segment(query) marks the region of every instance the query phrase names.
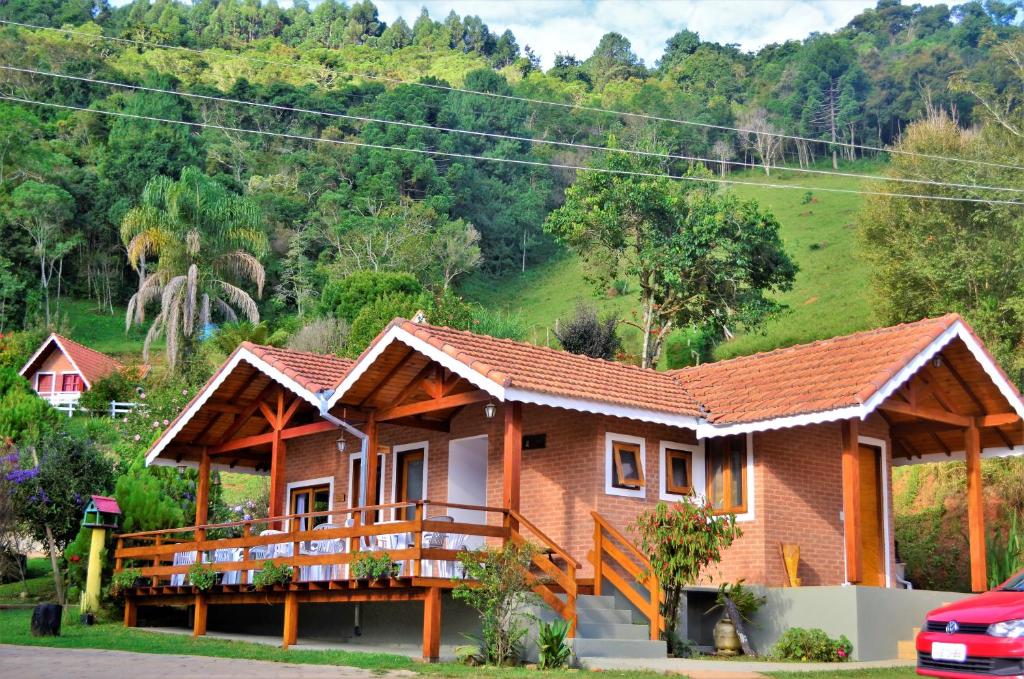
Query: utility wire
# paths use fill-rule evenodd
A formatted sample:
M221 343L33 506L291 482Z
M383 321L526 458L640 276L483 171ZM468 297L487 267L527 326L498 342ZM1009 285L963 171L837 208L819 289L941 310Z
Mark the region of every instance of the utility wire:
M1010 200L900 193L883 191L844 189L839 188L767 183L701 176L678 175L589 167L577 165L498 157L481 156L463 153L395 146L350 140L327 139L296 134L258 130L190 121L177 120L55 103L38 101L6 94L0 94L0 99L25 104L125 118L231 132L245 133L317 143L326 143L432 156L568 170L625 176L689 181L721 185L740 185L764 188L811 191L954 202L1000 205L1024 206L1024 202Z
M32 69L0 64L0 69L9 71L147 92L178 96L223 103L256 107L287 112L339 118L349 120L489 138L588 150L694 162L725 164L730 166L757 169L762 165L738 161L718 160L704 157L613 148L588 144L549 140L499 133L470 130L402 121L382 119L366 116L317 110L165 89ZM1019 188L948 182L934 180L906 178L783 166L773 166L781 170L819 175L964 189L1024 193L1024 188Z
M306 63L301 61L285 62L237 54L234 58L265 64L291 68L297 66L321 71L325 70L343 76L466 94L490 97L504 100L612 115L638 118L651 121L733 132L749 135L760 135L789 140L883 153L951 162L964 163L981 166L1024 171L1024 166L975 159L963 158L846 142L826 140L765 130L758 130L648 114L608 109L580 104L542 100L528 97L467 89L433 83L426 83L373 74L344 71L331 67ZM0 19L0 25L4 24L29 29L55 32L152 48L184 51L201 55L209 51L181 46L95 34L70 29L56 28Z

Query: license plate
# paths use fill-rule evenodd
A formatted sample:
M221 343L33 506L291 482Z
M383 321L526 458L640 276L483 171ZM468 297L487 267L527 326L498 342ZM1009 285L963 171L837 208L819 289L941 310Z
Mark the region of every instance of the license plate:
M965 644L956 643L932 642L931 656L935 660L940 660L958 662L965 662L967 658L967 649Z

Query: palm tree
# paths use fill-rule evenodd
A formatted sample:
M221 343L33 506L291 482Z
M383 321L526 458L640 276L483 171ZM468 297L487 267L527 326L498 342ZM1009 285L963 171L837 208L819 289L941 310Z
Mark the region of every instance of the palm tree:
M146 335L143 358L147 361L152 341L165 334L168 365L174 370L189 351L216 311L228 322L237 322L239 313L253 323L259 323L259 312L254 298L240 286L247 282L256 286L257 297L261 296L265 280L265 270L260 260L268 252L268 241L259 207L249 199L235 195L194 167L185 167L177 181L160 175L151 179L143 191L141 203L126 214L120 226L130 265L140 274L139 288L129 301L126 313L126 327L141 322L143 309L154 301L159 301L159 311ZM156 266L147 266L156 257Z

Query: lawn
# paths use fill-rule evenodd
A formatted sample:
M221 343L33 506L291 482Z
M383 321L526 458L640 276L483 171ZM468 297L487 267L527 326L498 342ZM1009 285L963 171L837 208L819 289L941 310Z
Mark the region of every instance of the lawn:
M856 188L860 181L846 178L775 171L769 179L759 172L733 175L745 181L806 186L812 189L809 201L805 191L764 188L756 186L735 186L736 193L770 208L779 220L785 247L800 268L793 290L778 297L790 310L766 325L763 332L740 335L717 349L717 358L726 358L852 332L872 326L869 265L857 255L855 222L862 198L853 194L828 193L821 188ZM578 298L595 304L601 312L629 319L637 304L636 285L623 297L595 291L584 279L582 262L575 255L567 255L498 280L479 275L468 278L459 288L466 297L489 308L519 312L529 327L528 340L535 343L557 345L550 336L556 319L570 314ZM620 325L627 349L635 352L639 342L637 330ZM862 173L879 173L881 164L864 162L850 169Z
M27 574L25 586L28 592L28 598L23 600L20 596L23 589L21 581L0 584L0 604L23 603L31 603L38 600L51 600L54 596L54 584L51 572L49 558L29 558L27 565Z
M146 328L134 326L126 332L125 327L125 308L115 307L113 313L106 309L99 309L94 300L82 300L62 299L61 310L67 327L63 330L70 338L98 351L132 362L140 362L146 332ZM164 345L160 342L155 344L153 354L157 356Z

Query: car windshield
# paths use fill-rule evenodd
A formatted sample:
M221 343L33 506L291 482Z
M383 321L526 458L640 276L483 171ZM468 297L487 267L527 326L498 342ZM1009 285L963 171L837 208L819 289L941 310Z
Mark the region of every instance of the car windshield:
M1016 575L999 588L1000 590L1009 591L1024 591L1024 571Z

